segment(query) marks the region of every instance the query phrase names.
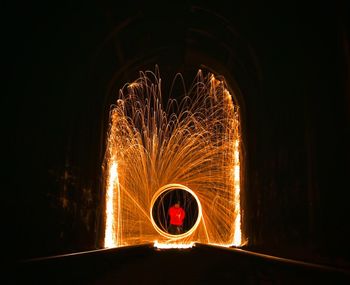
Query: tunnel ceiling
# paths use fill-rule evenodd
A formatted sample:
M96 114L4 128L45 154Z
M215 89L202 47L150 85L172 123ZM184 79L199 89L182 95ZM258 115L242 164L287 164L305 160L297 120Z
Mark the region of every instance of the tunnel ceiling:
M171 6L167 9L173 13L167 14L159 14L154 6L145 5L128 11L129 13L121 19L117 7L109 6L104 7L110 18L110 22L115 23L97 53L97 57L94 68L97 73L101 73L110 78L109 85L111 89L109 93L115 92L115 88L120 88L124 83L137 78L139 70L154 70L155 65L159 66L164 85L165 89L169 86L173 77L178 71L183 74L187 84L191 84L198 69L203 68L224 76L232 88L237 88L237 79L242 89L259 85L258 64L255 60L254 52L247 41L241 37L235 26L231 23L218 11L212 10L204 5L196 4L188 4L186 5L175 5L173 11ZM244 98L234 98L240 105L244 105ZM113 70L112 74L106 75L106 70ZM107 98L107 106L111 98ZM105 67L110 65L115 66L110 68Z

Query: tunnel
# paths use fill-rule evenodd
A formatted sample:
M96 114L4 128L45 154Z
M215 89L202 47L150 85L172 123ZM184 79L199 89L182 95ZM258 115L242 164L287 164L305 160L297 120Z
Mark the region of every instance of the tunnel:
M105 179L102 168L109 125L109 112L123 85L138 78L139 72L159 68L164 94L169 94L176 74L181 73L186 87L191 86L198 70L202 69L225 78L234 102L240 109L241 135L241 220L245 243L239 250L254 252L254 258L238 251L200 245L186 252L171 250L166 253L149 247L112 249L117 265L124 256L127 265L119 277L141 264L138 254L153 263L158 253L168 261L174 258L181 263L181 254L192 253L189 258L195 262L215 256L215 264L206 263L208 278L232 282L232 271L240 275L244 284L280 281L296 272L308 276L305 280L294 277L298 284L325 276L331 280L342 274L347 276L350 265L348 238L349 234L346 192L350 161L349 150L349 42L347 20L349 16L343 2L313 6L290 3L284 7L270 3L253 3L216 1L210 4L193 0L171 3L129 1L122 4L109 1L86 3L61 3L55 7L45 4L13 3L6 6L9 25L6 36L8 43L6 65L8 71L4 106L12 106L4 111L8 144L5 153L7 163L6 184L7 189L5 211L11 213L5 234L11 257L21 261L88 251L87 259L67 257L21 264L22 272L37 272L36 264L44 266L51 275L55 266L67 271L66 264L81 264L80 270L71 280L84 276L84 268L93 268L97 259L112 265L97 250L104 250ZM264 259L263 255L311 263L304 268L286 267ZM250 262L255 263L253 273L248 270ZM162 228L162 221L158 220L155 227ZM196 267L197 276L205 274ZM224 275L214 275L222 268ZM240 270L232 270L238 263Z

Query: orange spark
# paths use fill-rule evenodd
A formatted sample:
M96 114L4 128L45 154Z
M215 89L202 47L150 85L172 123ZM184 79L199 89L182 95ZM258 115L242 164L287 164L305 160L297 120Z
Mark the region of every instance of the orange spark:
M105 247L133 245L155 242L155 246L162 248L188 246L196 242L226 246L240 246L242 242L240 197L240 132L239 109L234 103L223 79L218 80L212 73L205 77L200 70L197 75L197 82L181 101L170 100L163 108L160 77L151 72L142 73L139 79L121 89L117 102L111 110L111 117L105 158L106 194ZM192 228L180 235L174 235L158 227L152 212L155 201L164 191L180 189L191 194L198 206L198 214Z

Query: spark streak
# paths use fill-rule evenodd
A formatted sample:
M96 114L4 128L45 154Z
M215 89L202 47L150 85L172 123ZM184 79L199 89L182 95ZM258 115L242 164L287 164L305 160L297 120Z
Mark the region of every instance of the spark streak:
M115 234L115 224L114 201L114 195L115 183L118 183L118 181L117 162L114 161L113 160L109 169L109 177L107 186L106 201L106 217L105 238L104 243L106 248L115 247L118 245Z

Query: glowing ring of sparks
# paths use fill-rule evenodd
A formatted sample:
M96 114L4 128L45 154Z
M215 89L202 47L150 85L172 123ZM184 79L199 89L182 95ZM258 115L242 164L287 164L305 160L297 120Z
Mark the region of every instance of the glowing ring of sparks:
M197 228L201 220L202 216L202 207L198 197L197 196L191 189L181 184L167 184L159 189L153 196L151 202L150 213L151 221L153 226L159 234L167 238L174 240L180 239L188 236L192 234ZM197 203L198 207L198 216L196 221L192 228L190 229L186 232L182 234L177 235L173 235L163 231L158 227L154 220L152 211L155 202L158 198L159 196L165 192L170 190L174 190L175 189L180 189L186 191L192 195L195 199Z

